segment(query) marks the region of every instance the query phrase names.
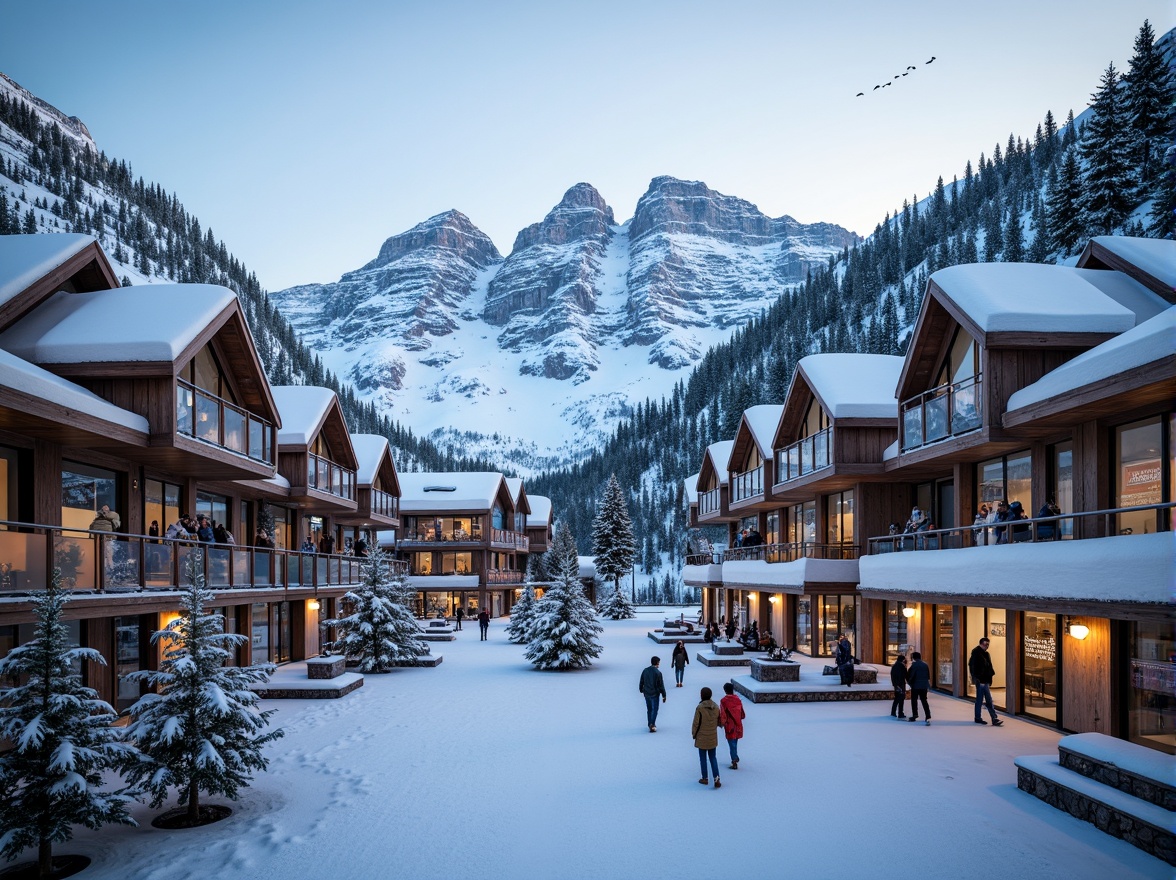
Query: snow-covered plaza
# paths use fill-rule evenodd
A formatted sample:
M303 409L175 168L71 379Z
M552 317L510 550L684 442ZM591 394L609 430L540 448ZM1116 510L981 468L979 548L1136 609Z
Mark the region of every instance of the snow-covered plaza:
M445 656L440 667L367 676L363 687L342 699L265 701L287 735L269 748L270 772L259 775L228 820L195 830L163 831L149 826L156 811L136 805L137 828L82 829L55 853L84 853L95 860L83 877L145 880L303 878L500 878L512 880L753 877L990 878L1171 878L1172 867L1018 790L1013 758L1055 752L1059 733L1008 717L1003 728L974 725L970 703L932 694L933 725L901 723L889 716L889 701L754 705L748 701L739 770L723 770L721 790L701 786L689 727L701 686L715 690L741 669L707 668L692 658L682 689L674 688L669 645L656 645L646 636L664 614L643 607L634 621L604 621L603 655L589 671L535 672L504 634L506 619L493 620L489 642L479 642L476 624L433 650ZM669 695L654 735L648 732L637 678L653 653L661 656Z

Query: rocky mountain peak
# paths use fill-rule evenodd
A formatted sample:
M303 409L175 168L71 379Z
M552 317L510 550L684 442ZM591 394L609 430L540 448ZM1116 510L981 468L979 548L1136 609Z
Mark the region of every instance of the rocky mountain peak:
M635 243L652 233L699 235L745 245L770 244L777 238L776 224L753 204L742 199L720 193L697 181L686 181L667 176L653 178L648 189L638 202L630 228L630 240Z
M502 259L501 255L491 240L462 213L452 209L421 222L407 231L391 237L384 242L377 257L359 271L365 271L386 266L413 252L433 248L452 252L453 256L480 269Z
M541 222L533 224L520 231L515 241L511 256L536 244L562 245L576 240L607 239L609 227L615 224L613 212L598 191L589 183L578 183L568 190L560 201Z

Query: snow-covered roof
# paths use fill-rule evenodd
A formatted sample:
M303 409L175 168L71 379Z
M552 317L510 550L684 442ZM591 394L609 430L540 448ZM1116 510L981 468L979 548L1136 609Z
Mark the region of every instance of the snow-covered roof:
M798 364L813 391L825 406L827 414L833 419L897 419L897 405L896 390L904 362L903 357L874 354L837 353L806 355Z
M1029 331L1043 333L1120 333L1155 315L1167 305L1162 299L1120 273L1029 263L985 263L952 266L937 271L930 278L983 332Z
M743 418L747 424L762 459L771 459L773 455L773 447L774 439L784 407L782 404L766 404L751 407L744 411Z
M0 235L0 305L7 302L95 241L93 236L77 234Z
M351 440L359 464L356 475L357 485L370 486L375 482L380 465L389 447L387 439L383 436L371 434L350 434Z
M1009 398L1006 410L1010 412L1116 376L1156 361L1167 359L1176 373L1176 307L1171 307L1155 317L1083 353L1043 376L1040 380L1017 391Z
M490 510L497 498L505 477L500 472L466 472L462 473L403 473L399 475L401 494L400 508L403 514L455 511L469 511Z
M527 520L527 528L545 528L551 523L552 513L552 503L549 497L536 495L528 497L530 509Z
M729 477L727 468L734 442L733 440L718 441L708 446L704 455L704 459L709 458L718 476L719 486L728 483Z
M64 410L87 414L110 423L149 435L150 427L146 418L115 406L97 395L20 358L6 351L0 350L0 385L61 406Z
M1091 240L1171 288L1176 289L1176 241L1164 239L1117 236L1097 236Z
M504 477L505 481L512 499L517 505L523 488L523 481L521 478L509 477Z
M183 351L235 298L232 291L216 285L202 284L159 284L82 293L57 292L16 324L0 335L0 347L34 363L60 364L94 362L174 362Z
M314 439L336 397L332 390L315 386L275 386L270 389L283 425L278 434L278 445L309 445Z
M860 589L891 592L914 596L922 593L976 597L1012 595L1037 599L1168 604L1172 602L1172 573L1176 568L1176 542L1171 531L1080 540L983 546L962 549L869 555L860 560Z
M687 502L688 505L695 505L699 502L697 485L700 474L696 473L685 478L684 483L684 489Z
M855 583L858 578L858 560L830 560L802 558L784 563L770 563L760 560L740 560L722 563L722 578L725 586L767 586L799 592L807 583Z

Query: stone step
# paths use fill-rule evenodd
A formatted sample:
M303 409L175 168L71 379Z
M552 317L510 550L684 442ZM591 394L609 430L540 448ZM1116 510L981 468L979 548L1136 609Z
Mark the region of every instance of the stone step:
M1082 733L1064 737L1058 742L1059 765L1169 811L1176 811L1176 757L1130 742L1098 733Z
M1176 865L1176 834L1173 830L1173 814L1159 806L1132 796L1060 765L1053 755L1023 756L1015 759L1019 788L1051 805L1091 824L1110 835L1119 838L1172 865Z

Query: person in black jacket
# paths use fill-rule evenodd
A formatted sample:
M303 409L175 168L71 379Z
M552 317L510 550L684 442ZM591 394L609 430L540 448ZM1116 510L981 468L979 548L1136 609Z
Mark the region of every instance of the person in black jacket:
M976 689L976 695L974 713L974 722L978 724L988 724L982 717L982 704L986 706L994 726L1002 726L1003 722L999 719L995 710L991 695L991 686L995 673L988 651L990 643L988 637L983 637L972 651L969 660L969 671Z
M671 660L675 675L676 687L683 687L684 666L689 664L688 650L685 647L683 640L679 640L676 644L673 650Z
M843 685L852 686L854 677L852 648L846 635L841 633L835 655L835 662Z
M653 656L648 667L642 671L639 681L639 691L645 698L647 709L647 724L650 732L656 732L656 720L658 712L658 696L663 704L666 700L666 693L663 676L659 668L661 659L657 656Z
M905 718L904 704L907 681L907 665L905 655L900 654L891 668L891 678L894 691L894 697L890 713L892 717Z
M907 680L911 688L911 717L907 720L912 723L918 721L918 701L921 701L924 711L926 725L930 725L931 717L927 696L930 685L930 671L928 666L921 658L920 652L912 652L912 662L907 674Z

